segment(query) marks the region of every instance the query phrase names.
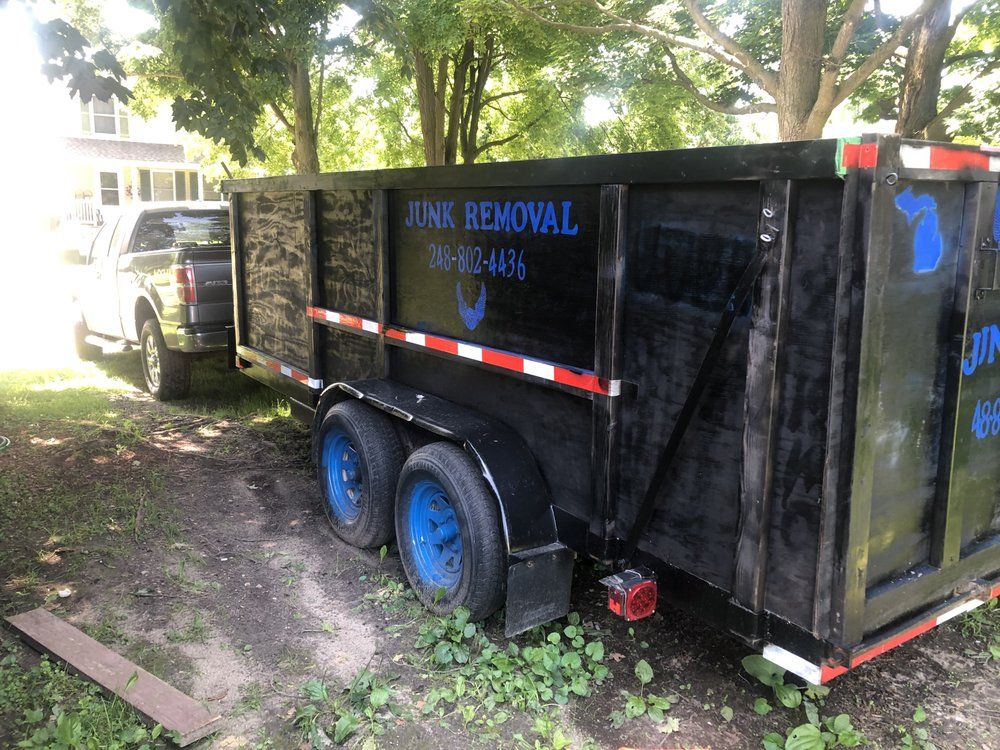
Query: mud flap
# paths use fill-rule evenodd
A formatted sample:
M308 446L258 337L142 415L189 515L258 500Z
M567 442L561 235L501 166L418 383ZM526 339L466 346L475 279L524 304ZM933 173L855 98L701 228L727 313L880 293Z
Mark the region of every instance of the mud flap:
M514 562L508 567L505 635L509 637L568 614L569 609L574 557L574 553L561 543L556 543L530 549L512 555Z

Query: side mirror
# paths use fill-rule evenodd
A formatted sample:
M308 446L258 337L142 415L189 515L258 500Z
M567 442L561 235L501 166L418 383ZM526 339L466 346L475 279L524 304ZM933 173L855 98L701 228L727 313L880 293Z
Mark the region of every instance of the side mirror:
M60 262L67 265L78 265L85 262L85 258L78 248L67 248L59 253Z

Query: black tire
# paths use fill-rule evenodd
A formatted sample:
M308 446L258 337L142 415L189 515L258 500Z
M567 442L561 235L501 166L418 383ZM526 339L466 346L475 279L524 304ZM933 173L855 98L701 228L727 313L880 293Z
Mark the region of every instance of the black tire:
M140 337L140 358L147 389L157 400L166 401L184 398L190 390L191 370L189 358L182 353L168 349L158 322L154 319L147 319L142 326Z
M356 400L350 400L334 405L324 417L317 435L318 456L317 469L325 513L336 534L347 543L360 548L375 548L391 542L394 532L393 513L396 485L403 462L403 449L390 418L375 409ZM332 441L339 433L346 435L360 462L361 487L354 514L338 514L334 480L328 479L329 463L337 459L325 450L328 438Z
M79 359L83 361L98 361L103 355L103 349L96 345L87 342L86 339L90 332L81 314L74 326L74 340L76 353Z
M401 558L408 580L422 603L436 614L448 614L460 605L470 610L470 620L482 620L497 611L504 604L506 581L503 547L497 502L487 486L479 469L465 452L452 443L440 442L427 445L413 452L404 465L398 485L396 505L396 536ZM415 488L421 481L430 479L442 488L454 512L461 537L461 569L457 583L447 589L423 578L416 560L414 546L420 543L410 517Z

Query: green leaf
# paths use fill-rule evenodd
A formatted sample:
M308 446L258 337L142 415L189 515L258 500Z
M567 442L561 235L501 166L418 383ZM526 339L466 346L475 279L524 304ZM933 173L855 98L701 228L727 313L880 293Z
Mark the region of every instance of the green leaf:
M586 655L596 662L600 662L603 660L605 652L603 643L600 641L592 641L586 645L585 650Z
M646 712L650 719L657 723L661 722L665 718L665 714L663 709L655 706L649 705Z
M793 729L785 743L785 750L825 750L826 744L819 729L815 726L811 724L804 724Z
M775 732L770 732L762 738L762 743L764 750L784 750L785 746L785 737Z
M436 604L444 597L448 590L444 587L438 587L435 591L433 597L433 603Z
M764 684L770 686L782 685L785 682L783 678L786 670L774 664L760 655L754 654L743 658L741 662L744 670Z
M44 712L39 709L25 709L24 714L26 723L36 723L42 721L44 717Z
M828 721L828 725L832 731L838 734L844 733L852 730L853 728L849 714L843 713L833 718Z
M773 686L774 691L777 698L786 708L796 708L802 703L802 694L796 686L792 685L777 684Z
M645 700L641 696L635 695L629 695L625 704L625 715L629 718L634 718L640 716L645 713L647 708Z
M561 639L559 633L553 632L547 635L546 639L549 643L554 644L558 644Z
M378 708L388 703L390 693L388 688L384 686L380 686L373 689L369 697L369 701L372 707Z
M379 558L380 564L386 556L388 550L387 545L382 545L379 551Z
M927 717L925 710L922 706L918 706L915 711L913 715L913 721L917 723L921 723L925 721Z
M772 711L773 709L771 705L766 698L759 697L754 701L753 710L760 715L766 715Z
M731 722L734 716L734 711L731 707L727 706L723 706L720 711L721 715L726 722Z
M437 663L442 665L450 664L453 659L451 644L447 642L439 642L435 648L434 653L434 658Z
M358 718L354 715L350 713L341 714L334 726L334 743L341 744L356 730L360 723Z
M642 685L648 684L653 679L653 670L647 661L643 659L638 661L634 670L637 677Z
M820 718L818 709L815 704L809 701L804 701L804 708L806 716L810 724L819 727L820 725Z

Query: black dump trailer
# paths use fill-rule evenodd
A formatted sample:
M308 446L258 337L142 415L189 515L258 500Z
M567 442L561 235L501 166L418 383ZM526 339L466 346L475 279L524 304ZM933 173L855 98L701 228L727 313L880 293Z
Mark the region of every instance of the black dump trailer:
M609 563L609 607L630 619L650 614L658 598L691 609L810 682L820 683L1000 594L1000 281L997 198L1000 152L878 135L858 138L462 166L230 180L237 366L282 393L313 420L314 452L327 514L339 535L358 546L378 546L395 536L408 578L425 604L439 612L463 603L479 618L505 605L508 635L565 614L576 555Z

